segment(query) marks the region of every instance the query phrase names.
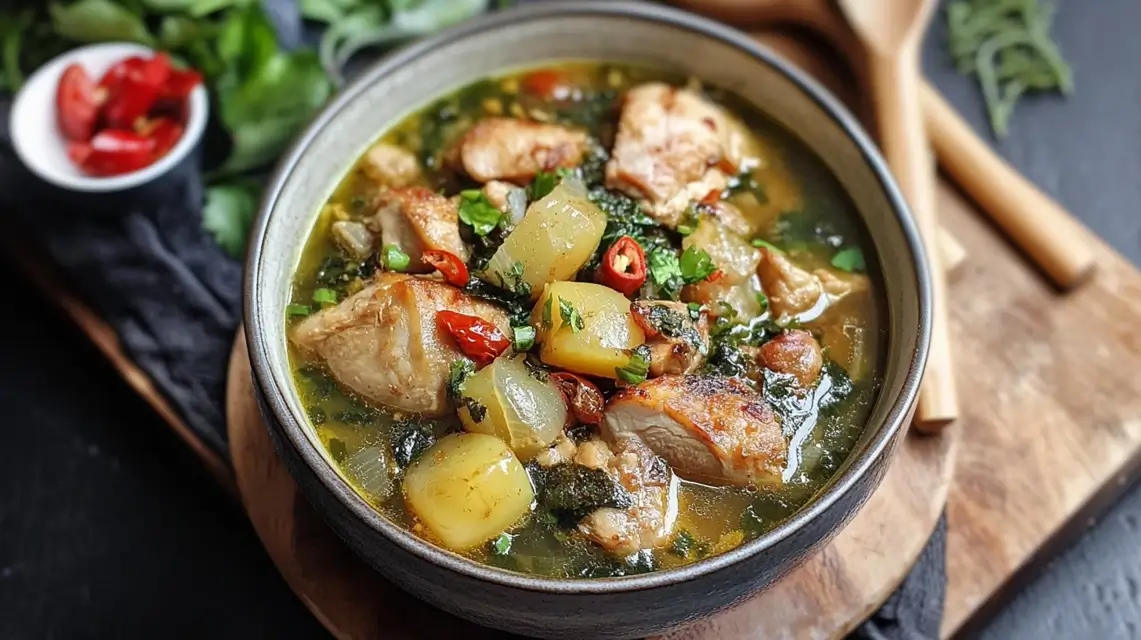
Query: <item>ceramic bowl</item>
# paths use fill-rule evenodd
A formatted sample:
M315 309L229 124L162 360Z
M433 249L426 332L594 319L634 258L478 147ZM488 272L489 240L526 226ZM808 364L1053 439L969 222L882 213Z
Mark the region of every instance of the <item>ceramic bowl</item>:
M121 175L102 177L85 175L67 156L66 143L56 121L56 90L63 71L73 63L80 63L96 82L115 62L131 56L152 56L156 51L140 44L120 42L89 45L67 51L39 68L25 83L17 95L10 111L10 133L15 151L27 168L47 183L66 190L88 193L104 193L124 191L150 182L162 176L180 163L194 148L201 138L208 119L209 102L205 87L199 85L190 93L188 119L182 136L171 150L157 161L140 170Z
M535 5L483 17L406 49L373 66L334 100L297 141L276 170L256 223L247 265L245 311L249 350L260 400L278 451L308 498L352 549L383 575L411 593L443 609L483 625L532 636L567 638L618 638L650 635L711 613L746 598L797 566L848 522L881 481L897 441L911 416L927 350L930 315L929 284L919 238L901 197L875 147L851 115L813 81L737 31L679 11L647 4L584 2ZM870 236L882 271L887 333L883 384L862 438L829 485L806 507L773 531L732 551L680 568L621 578L569 580L522 575L479 564L425 542L379 515L341 478L308 422L289 370L284 313L302 246L324 201L360 155L381 132L410 113L469 82L510 70L566 59L589 59L647 64L681 71L733 91L794 132L831 167L854 201Z

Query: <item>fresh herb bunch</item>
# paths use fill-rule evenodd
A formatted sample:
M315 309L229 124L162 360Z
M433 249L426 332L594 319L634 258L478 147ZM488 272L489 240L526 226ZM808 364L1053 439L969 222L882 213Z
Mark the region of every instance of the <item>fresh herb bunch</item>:
M1074 90L1073 74L1050 34L1055 9L1054 5L1040 0L955 0L947 6L950 52L960 73L977 77L983 92L993 133L998 138L1005 137L1015 104L1027 91L1058 91L1067 96Z

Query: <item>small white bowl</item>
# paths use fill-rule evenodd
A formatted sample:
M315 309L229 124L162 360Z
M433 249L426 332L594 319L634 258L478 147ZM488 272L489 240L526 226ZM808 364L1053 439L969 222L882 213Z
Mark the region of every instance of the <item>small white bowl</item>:
M95 82L115 63L130 56L148 56L156 53L151 48L133 43L102 43L77 48L60 55L41 67L29 78L16 97L10 112L10 133L15 151L25 165L43 180L65 189L84 192L111 192L129 189L154 180L181 162L201 139L208 117L209 106L206 89L200 84L189 95L188 119L182 136L170 151L153 164L132 173L106 177L93 177L82 173L66 155L66 142L57 125L56 95L58 82L65 68L74 63L80 63Z

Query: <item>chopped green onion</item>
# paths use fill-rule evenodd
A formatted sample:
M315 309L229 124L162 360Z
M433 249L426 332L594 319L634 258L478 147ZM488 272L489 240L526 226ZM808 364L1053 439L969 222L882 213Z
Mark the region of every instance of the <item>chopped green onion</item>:
M712 274L717 268L709 254L704 250L689 246L682 254L679 261L679 267L682 278L686 283L690 284L704 280Z
M758 248L766 248L777 253L784 254L785 252L781 249L773 244L761 238L754 238L751 242L752 246Z
M857 247L849 247L839 251L832 257L831 264L838 269L849 272L863 272L866 268L866 264L864 256L861 250Z
M631 351L628 364L624 367L620 367L616 368L616 374L619 379L630 384L637 384L645 380L649 371L650 351L648 345L642 345Z
M327 306L336 304L338 300L337 292L332 289L326 288L317 288L312 295L312 300L317 303L323 306Z
M286 308L286 315L290 317L297 317L308 316L311 311L309 305L299 304L289 304Z
M695 322L699 320L701 315L702 305L698 303L694 302L689 302L687 306L689 313L690 319Z
M490 542L490 550L492 554L500 556L505 556L510 553L514 536L505 532L500 534Z
M536 331L534 327L527 325L512 327L513 335L513 348L518 353L529 351L534 346L536 338Z
M381 262L383 267L387 270L401 272L408 268L410 264L410 256L394 244L387 244L382 248L381 255Z
M559 302L560 314L564 326L570 326L572 333L576 334L584 328L584 322L582 317L569 301L560 298Z

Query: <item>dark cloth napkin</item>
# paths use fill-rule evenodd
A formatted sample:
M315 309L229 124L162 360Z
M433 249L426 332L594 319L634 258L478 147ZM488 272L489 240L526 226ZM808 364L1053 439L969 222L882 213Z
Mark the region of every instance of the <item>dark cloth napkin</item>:
M31 237L7 240L38 245L60 269L68 283L115 330L127 355L148 375L192 431L217 454L228 459L228 445L224 414L224 393L228 359L240 319L242 266L222 251L200 224L204 190L199 158L194 155L160 181L132 192L107 196L83 196L63 193L42 183L23 167L11 149L6 102L0 109L0 210L19 221L20 230ZM944 556L946 524L943 518L913 572L886 604L851 636L871 640L906 640L938 637L945 583ZM301 42L301 20L294 2L265 2L284 42Z

